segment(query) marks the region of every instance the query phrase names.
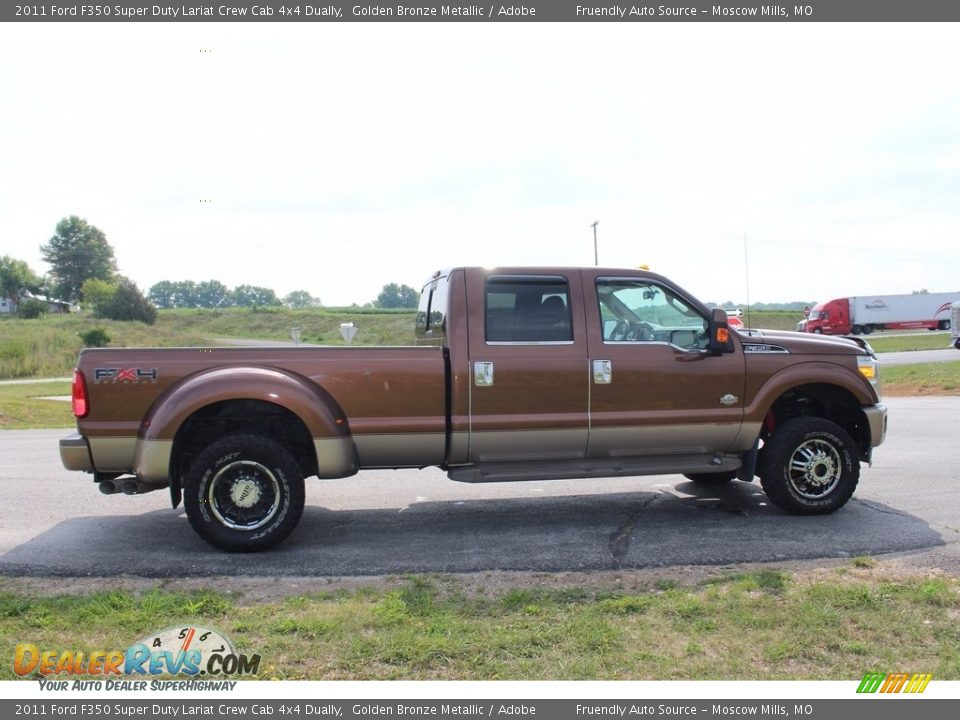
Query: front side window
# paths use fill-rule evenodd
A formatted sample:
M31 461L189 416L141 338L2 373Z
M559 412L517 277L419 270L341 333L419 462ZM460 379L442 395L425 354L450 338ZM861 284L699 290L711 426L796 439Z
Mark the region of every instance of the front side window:
M510 343L573 342L569 285L567 278L551 276L491 276L485 283L485 338L488 343L506 342Z
M708 342L708 320L687 301L668 288L648 281L627 279L602 279L597 279L597 293L604 342L659 342L668 343L686 350L706 349Z

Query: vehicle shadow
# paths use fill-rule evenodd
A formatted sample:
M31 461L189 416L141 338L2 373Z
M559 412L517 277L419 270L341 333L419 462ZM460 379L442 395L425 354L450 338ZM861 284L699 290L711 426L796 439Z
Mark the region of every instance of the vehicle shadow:
M228 554L207 546L191 529L182 511L160 510L125 516L79 517L64 521L0 557L0 574L26 576L117 576L174 577L197 576L349 576L436 572L472 572L498 570L569 571L738 563L871 555L943 545L942 536L922 520L878 503L854 500L834 515L810 517L790 516L771 506L756 484L736 482L713 488L683 482L667 490L549 497L418 502L401 509L334 510L309 505L296 531L277 548L258 554Z

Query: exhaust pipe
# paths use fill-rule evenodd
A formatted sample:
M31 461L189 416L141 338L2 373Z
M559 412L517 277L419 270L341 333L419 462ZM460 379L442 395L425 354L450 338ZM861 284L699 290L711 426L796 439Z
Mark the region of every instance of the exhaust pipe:
M103 480L98 483L98 487L101 493L108 495L114 494L118 492L118 489L115 483L111 480Z
M148 484L141 482L135 478L129 477L128 478L106 479L100 480L98 484L100 492L106 495L110 495L122 492L127 495L137 495L161 489L166 486L160 485Z
M143 494L163 488L166 486L143 483L135 479L126 479L122 484L121 489L124 494L129 495L134 495Z

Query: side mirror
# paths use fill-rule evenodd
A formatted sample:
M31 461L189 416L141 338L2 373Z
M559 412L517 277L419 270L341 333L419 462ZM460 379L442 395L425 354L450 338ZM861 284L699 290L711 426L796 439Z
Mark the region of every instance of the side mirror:
M715 354L731 353L735 351L735 347L732 336L732 332L729 328L727 314L722 308L714 308L711 314L708 331L709 335L708 349Z

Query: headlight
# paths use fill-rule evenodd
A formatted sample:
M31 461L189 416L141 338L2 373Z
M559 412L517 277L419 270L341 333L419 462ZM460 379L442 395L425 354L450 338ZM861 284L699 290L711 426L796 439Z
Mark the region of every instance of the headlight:
M879 394L879 363L875 357L871 356L857 356L858 368L861 374L876 388Z

